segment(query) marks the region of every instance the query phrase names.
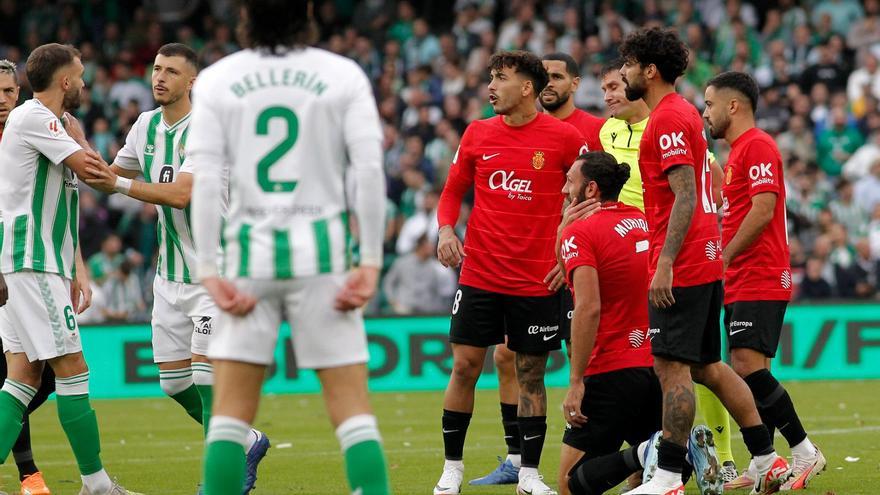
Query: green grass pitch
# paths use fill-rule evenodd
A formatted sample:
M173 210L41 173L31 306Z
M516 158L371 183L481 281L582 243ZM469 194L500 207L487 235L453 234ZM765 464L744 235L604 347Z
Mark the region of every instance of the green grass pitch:
M153 495L194 494L201 467L201 429L170 399L143 400L108 400L95 402L102 434L103 458L108 471L129 489ZM872 495L880 492L880 382L857 382L787 383L811 438L823 449L830 467L804 493L847 495ZM256 426L269 434L273 447L261 466L255 494L348 494L337 442L327 421L320 396L311 395L265 396ZM370 398L379 416L395 495L428 494L439 476L443 460L439 423L442 399L442 392L376 393ZM78 494L80 483L72 455L56 417L54 402L49 402L32 417L33 445L36 459L55 495ZM477 393L476 411L469 430L465 452L466 480L482 475L495 468L495 456L504 454L497 396L492 390ZM559 411L564 389L551 389L549 425L541 471L554 487L563 421ZM0 490L18 494L17 473L11 458L0 469ZM464 486L463 494L513 494L514 486L474 487ZM744 466L747 459L740 437L733 438L737 462ZM781 453L789 455L783 438L777 436L776 443ZM688 494L698 493L690 484Z

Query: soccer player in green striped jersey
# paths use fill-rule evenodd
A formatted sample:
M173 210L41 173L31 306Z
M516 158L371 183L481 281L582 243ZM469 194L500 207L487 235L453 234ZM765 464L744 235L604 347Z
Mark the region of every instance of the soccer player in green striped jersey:
M27 59L26 70L35 97L9 113L0 145L0 219L0 267L12 296L0 310L0 334L6 354L8 374L0 393L0 459L5 459L22 428L22 419L40 384L43 367L48 363L55 371L58 416L75 455L83 483L81 495L120 495L130 493L110 479L102 465L97 420L89 400L89 372L82 351L76 314L81 307L83 263L76 253L78 246L78 209L77 178L88 178L87 168L106 168L107 164L90 149L77 122L63 111L75 109L79 104L84 69L78 51L68 46L49 44L36 48Z
M195 258L189 207L193 179L190 162L185 160L186 144L190 129L192 103L189 95L198 72L197 54L184 44L172 43L161 46L155 58L151 80L153 95L160 108L141 114L129 132L125 144L109 169L87 169L97 178L85 180L88 184L106 191L120 193L156 205L159 216L159 262L153 286L154 302L151 321L154 361L158 364L161 388L207 431L211 413L213 375L212 366L206 356L218 309L208 293L199 283L194 272ZM268 437L252 428L248 434L247 445L249 474L243 492L247 493L254 487L257 466L269 447ZM141 175L144 180L134 180Z
M251 47L231 55L204 70L195 85L192 129L187 149L194 168L193 213L199 277L222 310L208 353L215 366L215 401L205 449L205 491L207 495L231 495L244 474L243 442L255 417L266 366L273 363L279 327L283 317L291 324L294 353L299 367L317 370L329 416L343 451L350 491L363 495L387 495L389 491L385 461L376 420L369 406L367 388L367 348L361 308L374 294L381 265L385 198L381 151L382 132L370 82L360 67L352 60L309 46L312 22L308 0L244 0L239 29ZM360 243L360 266L351 268L346 175L350 180ZM230 211L221 230L221 183L228 166ZM220 277L216 255L222 237L224 243L224 278Z

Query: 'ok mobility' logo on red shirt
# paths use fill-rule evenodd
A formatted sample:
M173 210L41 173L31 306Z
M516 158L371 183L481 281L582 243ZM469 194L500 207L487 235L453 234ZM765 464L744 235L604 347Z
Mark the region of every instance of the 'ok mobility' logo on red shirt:
M683 137L683 131L679 132L674 132L661 135L659 140L659 144L664 153L662 153L662 159L668 158L671 156L687 154ZM675 149L669 149L674 147Z

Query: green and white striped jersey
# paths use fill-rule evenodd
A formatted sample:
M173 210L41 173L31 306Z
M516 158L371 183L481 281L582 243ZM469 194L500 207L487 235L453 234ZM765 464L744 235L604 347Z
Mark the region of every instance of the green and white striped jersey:
M273 56L254 50L244 50L223 59L201 72L194 91L193 126L188 159L194 161L196 194L207 176L223 174L219 167L228 164L229 210L223 230L225 276L230 278L285 279L348 271L351 265L351 237L349 231L349 204L345 181L348 173L359 185L357 202L367 204L366 208L355 205L362 234L361 253L368 252L381 263L381 231L361 219L363 209L384 217L384 179L381 169L381 129L370 82L358 65L349 59L319 49L304 48ZM204 210L194 209L199 253L202 249L202 213L213 214L211 206ZM213 239L215 232L207 231L203 235Z
M30 99L10 112L0 143L0 272L7 273L29 270L57 274L72 280L75 271L74 256L78 240L78 185L76 175L62 164L64 160L82 148L66 133L60 120L37 99Z
M159 183L173 183L181 172L191 172L184 167L185 147L189 128L190 114L170 127L164 121L161 107L141 114L129 132L124 146L116 156L114 163L124 169L140 172L146 182ZM194 271L195 253L190 225L190 208L179 209L163 205L156 205L158 212L158 236L159 248L158 275L171 282L197 283Z

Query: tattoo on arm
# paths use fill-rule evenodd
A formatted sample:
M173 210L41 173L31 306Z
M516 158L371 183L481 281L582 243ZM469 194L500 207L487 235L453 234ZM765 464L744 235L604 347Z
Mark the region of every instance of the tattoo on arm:
M664 244L660 255L674 262L678 254L689 229L696 205L696 187L693 169L685 165L671 168L667 175L669 184L675 196L674 202L671 211Z
M545 416L547 405L546 391L544 381L548 353L537 354L533 355L516 353L516 372L520 390L518 415L522 417Z

